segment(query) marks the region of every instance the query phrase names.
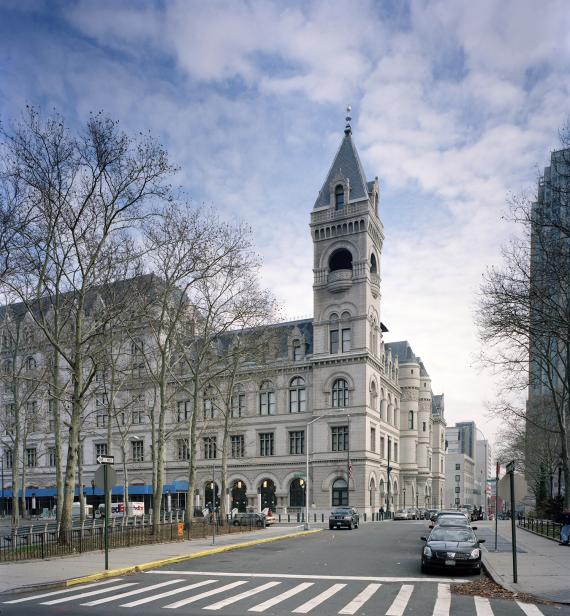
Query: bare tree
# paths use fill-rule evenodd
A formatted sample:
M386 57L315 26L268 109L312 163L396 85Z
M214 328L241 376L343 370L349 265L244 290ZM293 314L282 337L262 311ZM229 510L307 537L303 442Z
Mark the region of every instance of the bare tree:
M83 132L74 136L66 127L62 118L56 115L44 121L35 110L29 108L22 122L10 130L2 132L3 183L12 194L18 194L20 212L15 218L21 224L5 236L10 238L8 249L17 267L9 267L0 280L0 284L25 305L70 377L70 415L61 528L63 532L71 527L71 515L74 492L81 416L90 394L91 384L96 371L91 350L102 327L102 321L89 313L93 289L110 284L122 276L131 255L128 233L144 214L147 202L168 197L169 189L164 182L172 170L162 148L149 138L143 137L134 142L118 129L117 123L100 114L91 116Z

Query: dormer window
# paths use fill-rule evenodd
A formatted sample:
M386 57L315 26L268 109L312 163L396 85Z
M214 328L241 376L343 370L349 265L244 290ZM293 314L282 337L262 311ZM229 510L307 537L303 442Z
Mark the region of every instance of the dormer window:
M344 192L344 187L340 184L335 187L335 209L338 210L344 208L345 203Z

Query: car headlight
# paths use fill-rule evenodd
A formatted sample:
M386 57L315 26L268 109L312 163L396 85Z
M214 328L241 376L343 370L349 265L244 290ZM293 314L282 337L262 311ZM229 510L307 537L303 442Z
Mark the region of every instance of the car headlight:
M479 558L480 554L480 549L476 548L471 551L470 556L473 559Z
M425 545L423 552L424 555L428 557L431 557L432 555L432 551L430 547L426 546Z
M351 516L345 516L344 519L347 520L351 520Z

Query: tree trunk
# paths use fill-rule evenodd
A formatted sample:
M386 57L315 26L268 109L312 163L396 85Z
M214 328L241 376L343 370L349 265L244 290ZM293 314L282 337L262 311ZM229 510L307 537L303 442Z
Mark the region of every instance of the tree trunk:
M80 510L80 519L83 523L85 519L85 502L84 497L83 474L83 442L84 441L80 440L78 448L78 478Z
M191 419L189 423L188 443L189 455L188 489L186 499L186 509L185 514L188 525L194 515L195 503L195 498L197 467L197 448L196 427L198 411L198 392L197 379L194 380L193 405Z
M128 486L129 486L128 479L128 468L125 441L123 438L122 445L122 452L123 474L123 496L125 508L125 515L130 515L129 507Z
M52 378L52 385L53 389L51 399L53 407L54 434L55 438L55 463L56 485L56 518L57 522L61 522L61 518L64 496L64 489L62 459L61 430L61 394L59 386L60 382L60 357L58 352L54 351L53 359Z

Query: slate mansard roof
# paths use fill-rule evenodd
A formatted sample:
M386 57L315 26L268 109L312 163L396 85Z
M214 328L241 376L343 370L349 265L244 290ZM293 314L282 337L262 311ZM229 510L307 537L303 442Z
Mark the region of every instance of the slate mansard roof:
M336 177L341 175L348 179L350 187L349 201L354 201L367 199L370 191L374 183L366 181L366 177L357 151L352 138L351 132L346 132L343 139L314 205L314 209L326 207L330 204L330 190L331 184Z
M393 358L397 357L399 364L412 363L417 363L420 367L420 377L430 377L420 357L416 356L408 341L399 341L397 342L385 343L386 350L391 350Z

